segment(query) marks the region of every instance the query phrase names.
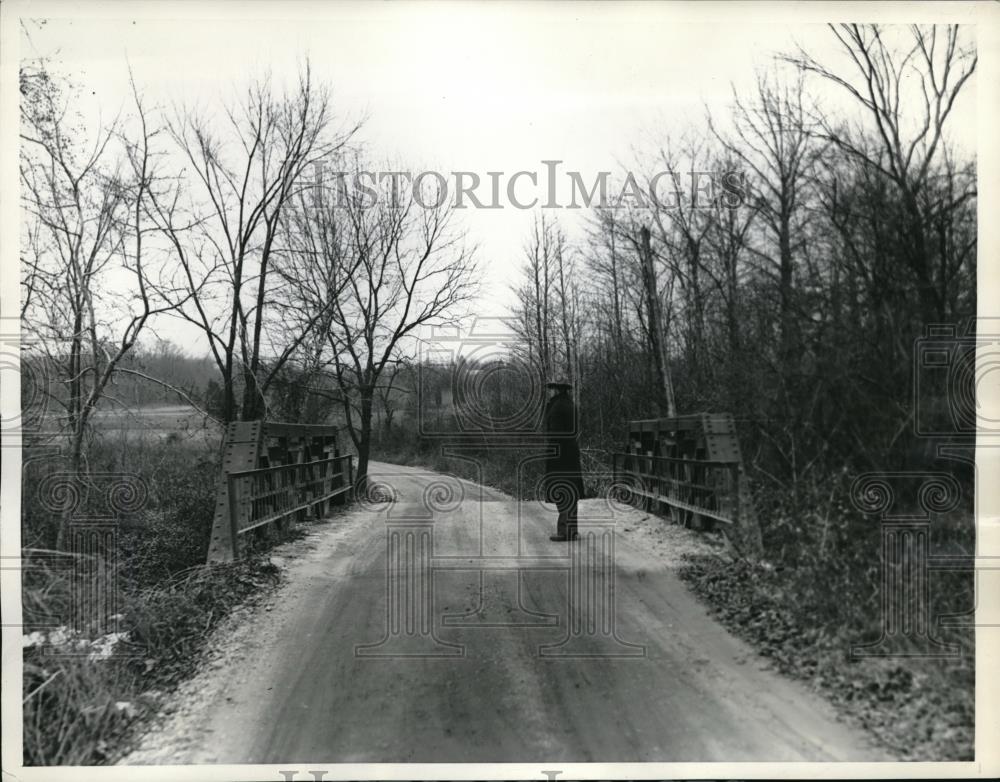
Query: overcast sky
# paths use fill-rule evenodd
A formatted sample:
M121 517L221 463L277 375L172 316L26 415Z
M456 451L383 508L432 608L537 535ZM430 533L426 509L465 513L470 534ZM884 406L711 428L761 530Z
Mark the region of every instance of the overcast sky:
M74 74L108 116L127 102L127 61L147 99L160 104L213 102L232 96L233 89L269 67L278 78L292 77L306 54L317 76L333 85L337 110L345 117L369 117L361 133L374 158L402 161L409 170L542 171L541 160L558 159L590 181L600 169L624 173L637 148L649 148L667 135L700 129L706 106L722 114L731 99L731 83L745 93L757 67L767 66L775 52L791 50L797 42L818 55L836 57L832 39L814 8L795 12L818 22L780 21L759 6L728 4L706 21L706 10L679 4L496 4L332 3L316 4L164 5L136 4L143 17L52 18L41 28L30 27L31 41L21 55L54 54L61 67ZM533 213L507 208L495 211L466 211L463 217L487 271L487 308L503 311ZM956 109L952 129L966 148L975 147L974 99L967 96ZM557 215L572 237L582 213L563 211ZM190 344L174 327L159 332ZM121 17L120 4L105 13ZM836 97L827 95L827 105L838 106Z

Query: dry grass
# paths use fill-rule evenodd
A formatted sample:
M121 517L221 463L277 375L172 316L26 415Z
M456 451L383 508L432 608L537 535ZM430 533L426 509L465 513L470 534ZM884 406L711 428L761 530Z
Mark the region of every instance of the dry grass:
M77 632L65 626L34 631L25 637L23 686L24 758L25 765L83 765L107 763L122 752L132 728L144 717L158 710L165 694L196 669L208 635L233 608L266 592L278 584L278 569L265 559L255 558L229 564L194 567L177 574L160 585L125 595L116 634ZM62 597L50 604L53 595L72 592L63 571L37 575L39 582L46 582L47 595L32 589L25 593L33 605L55 610Z
M167 693L196 669L208 635L233 608L275 587L279 571L265 558L255 555L234 564L204 565L214 506L218 443L206 430L175 428L165 437L160 425L141 431L108 427L91 448L91 470L134 472L144 481L148 498L143 507L117 517L117 547L102 554L53 552L55 520L33 491L47 471L58 470L58 464L42 461L31 464L24 476L22 529L30 548L23 551L24 663L23 689L24 761L26 765L80 765L108 763L125 748L128 737L145 716L157 711ZM97 611L73 565L87 562L115 579L117 599ZM80 622L79 608L95 612L97 622ZM173 421L177 411L167 409L161 415Z

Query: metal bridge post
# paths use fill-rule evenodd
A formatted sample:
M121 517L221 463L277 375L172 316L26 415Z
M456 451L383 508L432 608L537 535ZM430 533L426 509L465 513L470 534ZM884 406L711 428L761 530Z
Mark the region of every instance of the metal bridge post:
M239 556L239 516L238 493L235 483L236 479L231 475L227 474L224 478L226 482L227 490L229 523L230 525L230 536L232 543L234 558Z

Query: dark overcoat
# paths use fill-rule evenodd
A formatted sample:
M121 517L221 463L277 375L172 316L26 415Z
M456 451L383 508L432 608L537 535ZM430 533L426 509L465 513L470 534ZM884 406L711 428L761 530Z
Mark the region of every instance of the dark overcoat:
M576 493L576 498L582 498L583 492L582 471L579 446L577 438L576 414L572 400L566 393L559 393L550 399L545 410L543 423L547 444L556 450L555 455L547 459L545 476L546 498L548 502L556 502L561 488L572 487Z

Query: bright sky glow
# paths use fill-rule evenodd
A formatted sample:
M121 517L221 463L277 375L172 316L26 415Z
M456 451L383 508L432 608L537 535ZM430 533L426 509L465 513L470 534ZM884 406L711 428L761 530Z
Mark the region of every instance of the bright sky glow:
M588 183L603 169L622 176L641 150L653 148L668 135L702 131L706 107L721 116L731 100L731 84L744 93L752 83L755 68L768 67L775 52L792 50L797 42L816 55L836 57L835 43L824 25L820 3L778 19L770 7L730 4L518 4L331 3L139 4L127 6L141 16L122 18L126 5L94 6L105 11L75 18L77 6L58 4L43 28L30 27L30 42L22 38L22 56L53 55L63 70L74 74L106 117L127 104L129 63L141 89L153 104L211 104L231 95L251 77L270 69L277 79L293 77L302 59L308 55L317 77L334 85L335 104L344 118L368 117L361 134L373 159L390 161L407 170L472 171L543 171L542 160L561 160L563 169L580 171ZM487 270L484 308L504 313L533 214L510 207L494 211L468 210L462 218ZM974 81L955 111L950 130L964 148L975 149ZM554 212L571 238L578 235L582 210ZM183 344L193 344L181 325L159 324L157 331ZM816 96L832 107L846 105L833 94ZM30 7L41 18L48 5Z

